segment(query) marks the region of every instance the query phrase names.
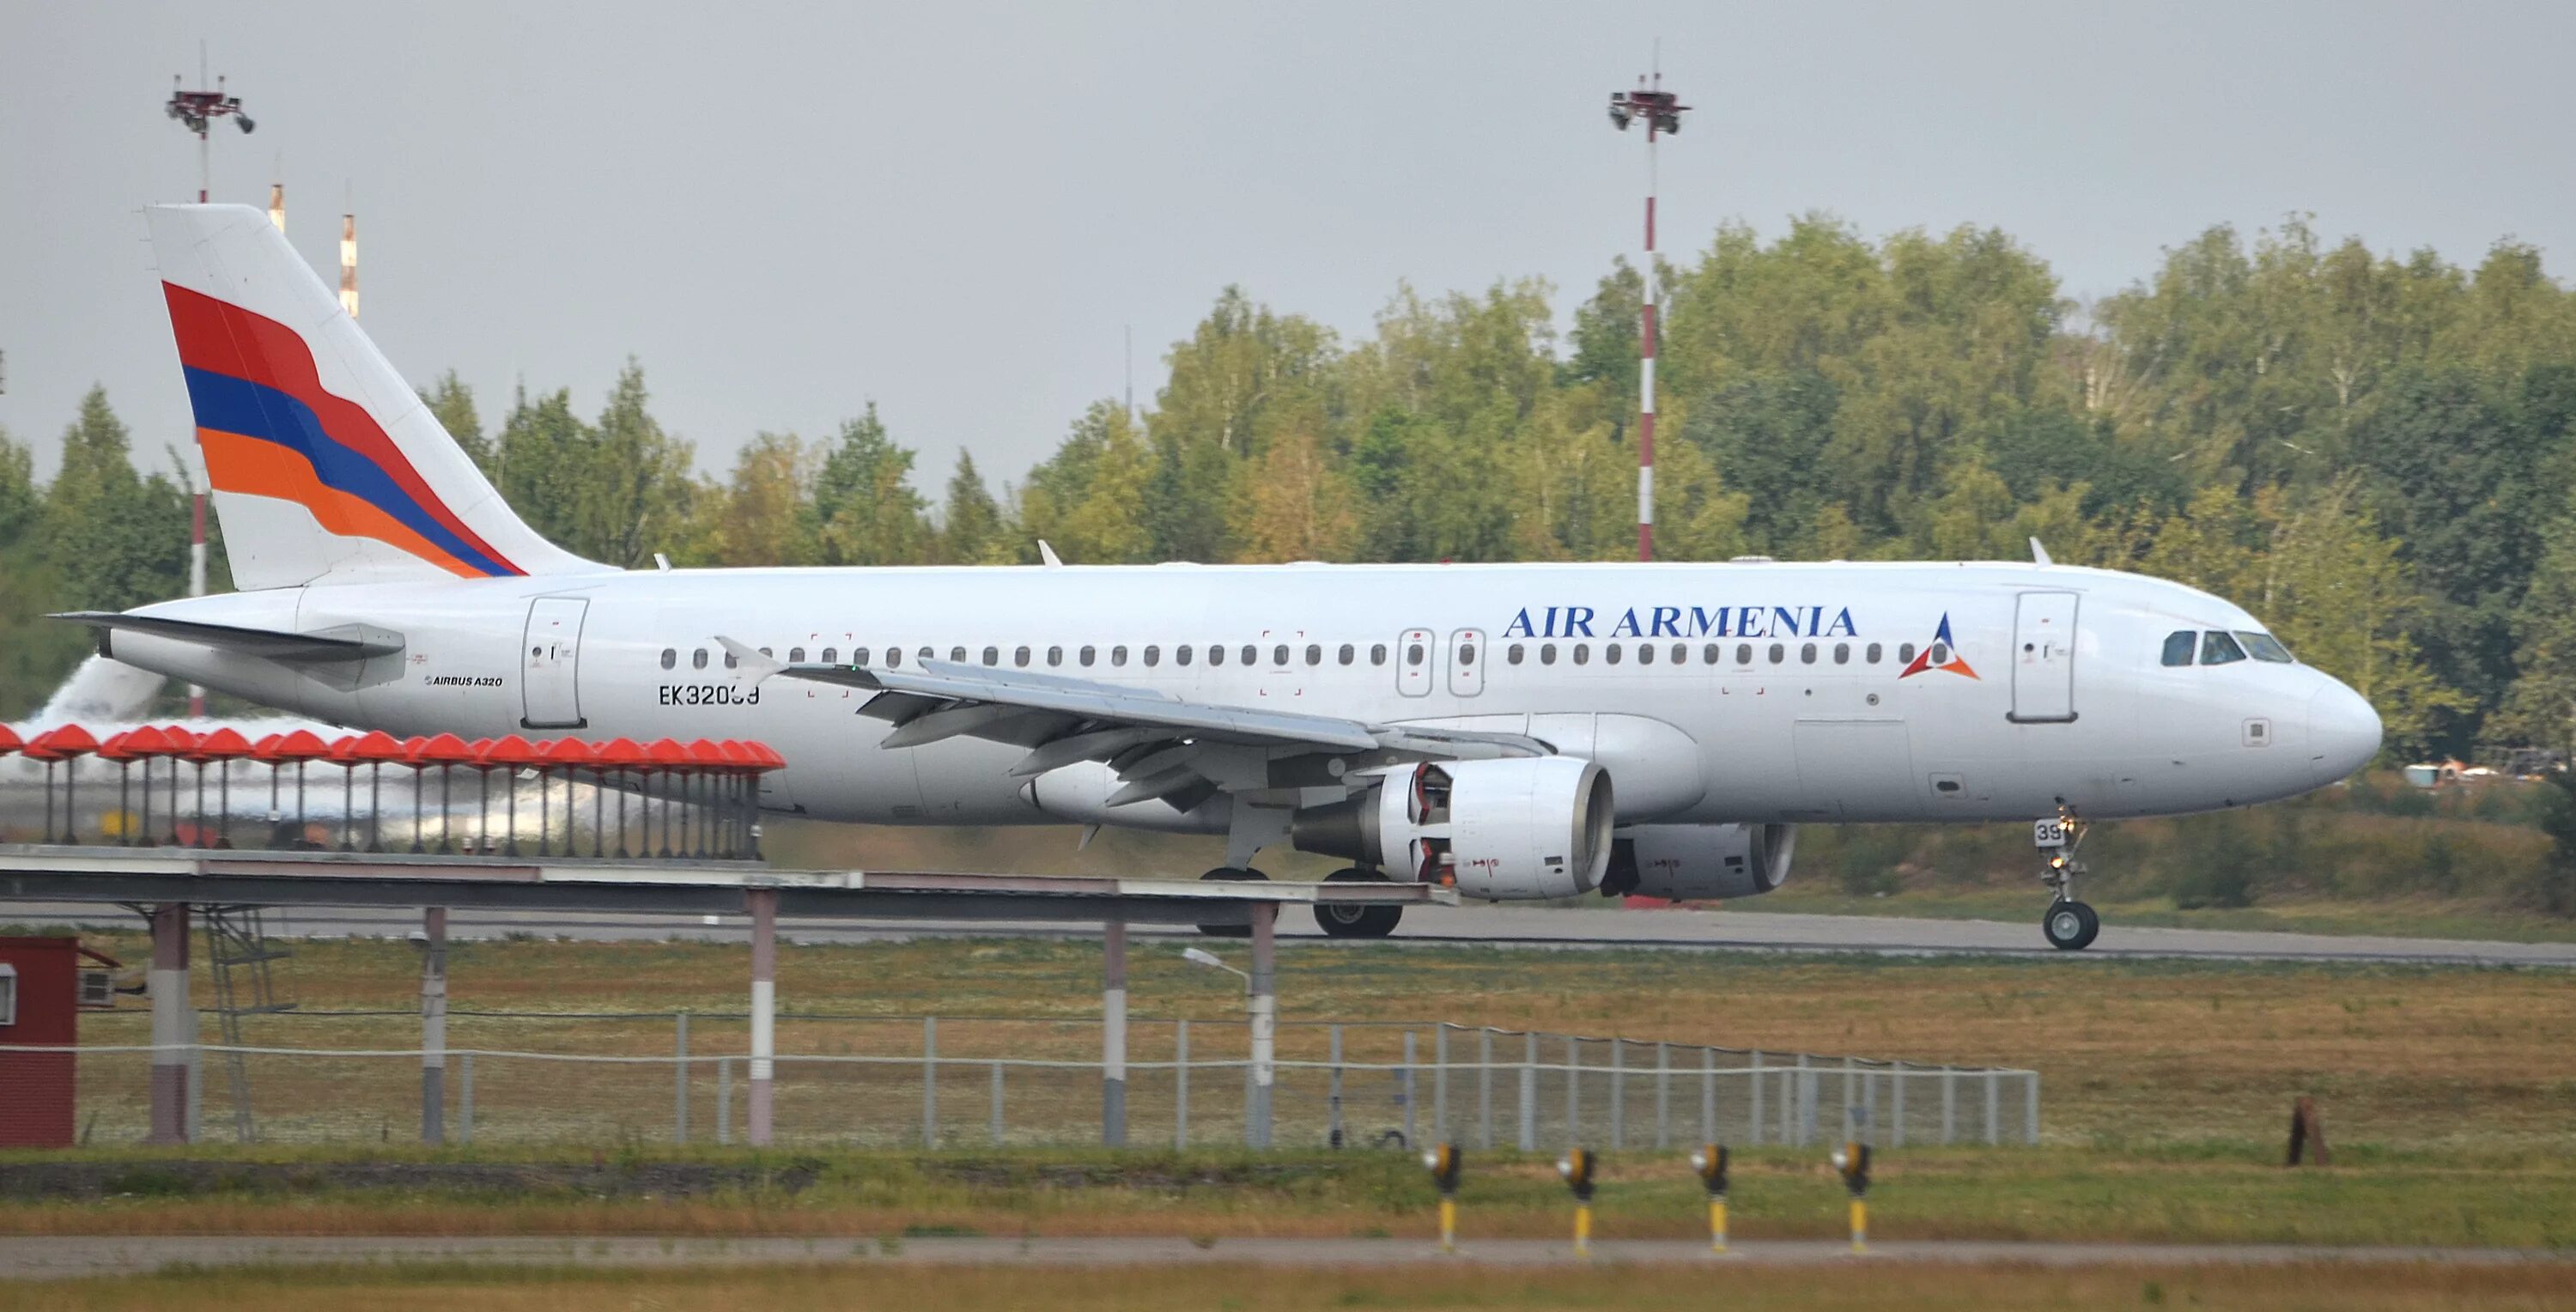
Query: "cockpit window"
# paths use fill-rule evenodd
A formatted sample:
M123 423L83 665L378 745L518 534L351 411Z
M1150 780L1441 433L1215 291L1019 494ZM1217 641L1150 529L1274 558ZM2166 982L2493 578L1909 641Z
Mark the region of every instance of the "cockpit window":
M2294 658L2274 636L2260 631L2239 631L2234 634L2254 660L2272 663L2294 663Z
M2161 663L2168 667L2191 666L2199 639L2198 631L2185 630L2172 633L2164 640Z
M2222 631L2208 631L2202 637L2200 663L2204 665L2217 665L2239 662L2247 659L2245 651L2229 633Z

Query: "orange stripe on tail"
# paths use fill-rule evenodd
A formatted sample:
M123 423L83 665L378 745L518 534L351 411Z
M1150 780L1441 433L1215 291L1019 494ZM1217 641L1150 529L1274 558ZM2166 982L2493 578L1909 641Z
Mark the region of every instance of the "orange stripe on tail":
M197 429L212 488L221 491L283 500L304 507L331 534L382 541L461 577L484 578L484 572L460 560L364 499L323 485L309 460L295 451L263 439L212 429Z

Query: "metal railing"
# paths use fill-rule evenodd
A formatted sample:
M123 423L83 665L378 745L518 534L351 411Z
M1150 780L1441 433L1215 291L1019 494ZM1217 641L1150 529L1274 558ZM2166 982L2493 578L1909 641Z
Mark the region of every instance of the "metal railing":
M1130 1020L1120 1141L1138 1145L1398 1146L1449 1138L1474 1147L1534 1150L1576 1141L1620 1150L1714 1140L1743 1145L1805 1145L1845 1135L1881 1145L2038 1142L2039 1078L2034 1072L1408 1022L1282 1024L1267 1127L1257 1126L1248 1030L1242 1020ZM1104 1140L1104 1072L1097 1020L996 1017L826 1017L782 1016L781 1037L808 1045L776 1058L774 1141L783 1146L1073 1145ZM583 1019L617 1024L590 1053L514 1045L454 1047L439 1053L449 1140L482 1143L743 1142L749 1073L736 1017L698 1013L602 1017L451 1012L457 1030L494 1020L496 1030ZM248 1067L263 1142L322 1143L409 1138L419 1124L422 1070L433 1054L402 1048L207 1044L187 1050ZM148 1124L147 1043L79 1047L78 1121L90 1142L138 1140ZM227 1089L194 1081L209 1115L230 1115ZM37 1050L0 1048L0 1096L14 1053ZM359 1017L299 1014L296 1026Z

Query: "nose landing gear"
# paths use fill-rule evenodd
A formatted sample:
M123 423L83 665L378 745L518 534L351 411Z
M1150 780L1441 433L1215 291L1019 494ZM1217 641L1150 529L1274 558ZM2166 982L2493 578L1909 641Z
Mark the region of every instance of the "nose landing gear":
M2074 897L2075 878L2084 868L2076 856L2085 828L2071 807L2061 804L2057 816L2033 822L2034 845L2047 855L2040 881L2052 890L2052 899L2042 919L2043 934L2053 947L2069 951L2080 950L2091 944L2099 933L2100 920L2094 909Z

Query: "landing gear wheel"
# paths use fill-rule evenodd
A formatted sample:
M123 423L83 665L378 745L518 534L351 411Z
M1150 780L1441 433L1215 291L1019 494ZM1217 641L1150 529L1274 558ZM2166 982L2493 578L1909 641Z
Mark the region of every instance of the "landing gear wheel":
M1268 876L1260 871L1248 868L1221 867L1205 872L1201 877L1201 882L1220 881L1243 882L1268 880ZM1200 934L1213 937L1248 938L1251 933L1250 925L1216 925L1202 924L1195 927Z
M2043 931L2051 945L2061 950L2079 951L2091 944L2098 934L2100 926L2098 915L2089 905L2079 901L2061 900L2051 904L2043 919Z
M1314 908L1318 927L1330 938L1382 938L1391 934L1401 920L1402 906L1368 906L1320 903ZM1383 873L1351 866L1326 875L1325 883L1392 883Z

